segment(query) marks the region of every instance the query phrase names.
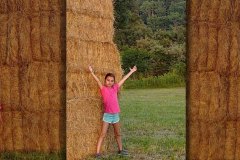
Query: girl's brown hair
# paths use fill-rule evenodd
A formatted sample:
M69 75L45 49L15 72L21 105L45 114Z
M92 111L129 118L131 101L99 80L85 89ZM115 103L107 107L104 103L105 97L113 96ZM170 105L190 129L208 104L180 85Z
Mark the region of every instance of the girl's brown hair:
M114 83L115 81L115 75L112 73L107 73L105 77L105 81L107 78L108 77L113 77L114 79Z

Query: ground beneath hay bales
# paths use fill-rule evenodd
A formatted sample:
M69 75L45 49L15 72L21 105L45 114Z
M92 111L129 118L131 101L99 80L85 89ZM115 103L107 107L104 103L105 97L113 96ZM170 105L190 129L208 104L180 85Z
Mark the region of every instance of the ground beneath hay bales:
M121 117L122 132L123 138L123 143L130 153L130 157L122 157L116 156L116 153L105 153L104 158L102 159L109 160L170 160L181 160L185 159L185 142L186 144L185 135L185 118L186 120L185 113L185 88L173 88L171 89L134 89L122 90L120 95Z

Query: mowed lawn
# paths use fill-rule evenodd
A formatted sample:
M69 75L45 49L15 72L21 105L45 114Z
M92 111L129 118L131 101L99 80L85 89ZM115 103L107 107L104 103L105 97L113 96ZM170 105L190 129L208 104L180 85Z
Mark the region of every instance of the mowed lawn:
M155 160L166 159L166 160L173 159L185 159L185 146L186 140L185 136L186 130L185 124L186 117L185 110L186 112L185 97L185 88L172 88L170 89L136 89L122 90L120 97L122 131L123 139L124 146L128 149L131 155L128 159L144 160L157 159Z

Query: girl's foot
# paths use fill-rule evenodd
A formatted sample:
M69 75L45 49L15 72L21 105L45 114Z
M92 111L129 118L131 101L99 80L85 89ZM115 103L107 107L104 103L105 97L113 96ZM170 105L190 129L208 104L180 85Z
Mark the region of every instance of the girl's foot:
M101 158L101 154L99 153L98 152L95 156L95 158L100 159Z
M118 153L118 155L125 156L129 155L128 154L128 151L126 150L119 150Z

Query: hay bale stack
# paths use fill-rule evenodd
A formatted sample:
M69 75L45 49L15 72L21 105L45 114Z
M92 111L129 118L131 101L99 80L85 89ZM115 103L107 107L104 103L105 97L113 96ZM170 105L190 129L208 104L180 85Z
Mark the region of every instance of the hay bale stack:
M212 159L240 159L240 72L240 18L240 2L236 0L234 1L217 0L209 1L193 0L189 1L188 16L188 42L189 46L188 73L189 73L188 104L188 158L201 160Z
M88 65L91 64L96 72L96 74L103 83L105 74L108 72L113 72L116 76L117 82L121 78L122 73L118 51L113 41L114 30L113 25L114 20L113 13L113 5L111 0L101 0L103 1L95 0L72 0L67 2L67 159L71 160L74 159L83 159L96 152L96 145L100 133L102 121L102 108L103 108L99 89L97 84L88 70ZM110 133L108 132L107 138L102 149L110 151L113 147L112 147L115 142L112 129L110 126Z
M0 3L0 90L0 102L4 107L2 114L4 123L0 125L0 152L5 151L56 151L65 147L65 142L64 138L65 130L65 83L65 66L66 62L65 43L65 24L65 20L64 2L55 0L38 0L34 1L26 0L17 1L9 0L1 0Z

